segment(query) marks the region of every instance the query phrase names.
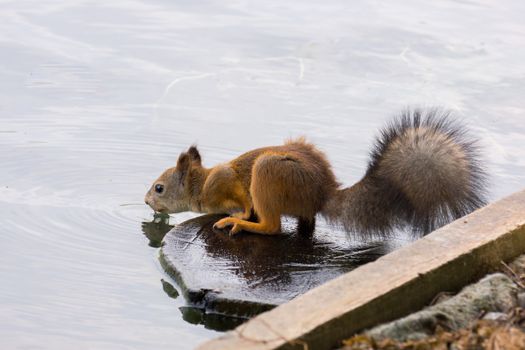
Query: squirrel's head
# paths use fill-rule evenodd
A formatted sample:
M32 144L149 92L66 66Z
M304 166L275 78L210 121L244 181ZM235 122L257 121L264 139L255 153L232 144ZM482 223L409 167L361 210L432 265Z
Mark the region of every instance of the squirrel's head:
M198 168L202 168L200 154L195 146L191 146L187 152L181 153L178 159L176 167L170 168L163 172L161 176L155 181L145 196L145 203L157 212L168 213L176 213L191 210L192 190L192 172Z

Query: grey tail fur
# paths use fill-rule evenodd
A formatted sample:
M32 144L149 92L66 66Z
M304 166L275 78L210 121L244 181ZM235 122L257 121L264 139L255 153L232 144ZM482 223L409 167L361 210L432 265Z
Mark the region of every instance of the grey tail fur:
M382 130L374 145L366 174L360 181L351 187L339 190L326 204L322 213L329 221L342 225L346 230L357 233L386 235L396 229L409 227L414 234L425 234L484 205L486 192L486 175L479 162L478 148L475 140L470 137L464 127L451 119L449 112L438 109L416 109L405 111Z

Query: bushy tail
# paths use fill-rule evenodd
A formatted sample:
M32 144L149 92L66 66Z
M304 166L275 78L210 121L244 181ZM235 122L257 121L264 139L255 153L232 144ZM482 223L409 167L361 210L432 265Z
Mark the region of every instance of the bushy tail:
M469 137L464 128L451 120L448 112L438 109L422 110L406 111L383 129L374 146L368 168L364 177L352 187L340 190L327 203L322 213L329 221L342 224L348 231L373 234L387 234L396 228L402 228L409 225L415 234L425 234L451 221L467 214L485 204L485 174L479 163L478 150L475 141Z

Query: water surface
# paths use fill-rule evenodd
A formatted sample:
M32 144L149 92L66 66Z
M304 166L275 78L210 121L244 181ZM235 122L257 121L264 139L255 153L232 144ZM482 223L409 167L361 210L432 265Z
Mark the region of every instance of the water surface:
M197 142L207 166L227 160L251 148L279 143L286 138L305 135L327 153L341 182L351 184L363 175L372 140L378 127L406 105L440 105L451 109L480 137L492 183L490 198L494 200L525 187L525 47L525 2L513 0L495 2L483 0L426 2L326 1L137 1L0 1L0 315L1 348L108 349L190 348L219 333L183 320L184 298L170 298L164 291L161 279L169 281L157 262L158 251L143 234L142 223L153 220L151 210L140 204L149 185L165 167L173 166L180 151ZM193 216L184 212L171 218L172 225Z

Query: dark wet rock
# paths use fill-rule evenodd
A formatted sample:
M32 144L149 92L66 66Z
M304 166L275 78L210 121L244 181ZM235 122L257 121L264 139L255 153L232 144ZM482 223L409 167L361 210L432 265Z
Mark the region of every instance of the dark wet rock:
M165 236L160 256L161 262L166 271L175 278L185 297L192 306L196 306L210 313L248 317L270 309L299 295L362 264L371 261L388 252L389 248L387 242L351 247L338 244L326 239L327 234L316 232L312 237L295 233L295 223L283 227L285 234L272 236L243 233L233 236L212 230L213 224L224 216L216 215L204 215L176 226Z
M435 333L436 329L457 330L467 326L487 312L505 312L517 305L517 296L518 288L508 276L498 273L487 276L478 282L468 286L456 295L440 303L393 322L373 328L364 334L376 341L387 339L402 341L422 339Z

